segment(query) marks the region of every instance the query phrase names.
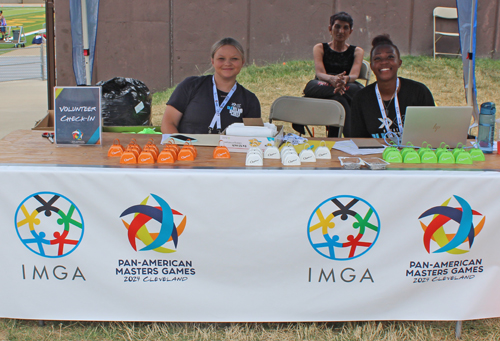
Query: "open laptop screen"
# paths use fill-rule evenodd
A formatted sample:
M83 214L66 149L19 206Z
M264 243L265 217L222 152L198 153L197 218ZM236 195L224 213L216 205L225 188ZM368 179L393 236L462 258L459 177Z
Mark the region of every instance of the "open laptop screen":
M421 146L424 141L432 145L433 148L437 148L443 142L453 148L459 143L466 144L468 132L472 117L472 106L463 106L461 107L407 107L406 112L403 131L402 144L405 145L410 142L415 146Z

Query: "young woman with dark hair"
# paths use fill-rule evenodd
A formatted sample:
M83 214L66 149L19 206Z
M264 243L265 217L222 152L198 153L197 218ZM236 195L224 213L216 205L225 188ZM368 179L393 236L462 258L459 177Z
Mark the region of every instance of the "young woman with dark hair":
M435 106L431 91L423 84L409 79L398 77L398 70L402 64L398 47L393 43L388 35L379 35L373 39L370 55L370 66L377 80L375 83L371 84L358 92L353 99L351 110L351 137L371 137L380 138L389 132L402 134L405 114L407 106Z

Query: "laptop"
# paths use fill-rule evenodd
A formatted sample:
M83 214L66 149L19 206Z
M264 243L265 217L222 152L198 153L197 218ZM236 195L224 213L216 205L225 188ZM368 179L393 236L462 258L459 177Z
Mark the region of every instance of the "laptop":
M409 142L415 146L421 146L424 141L432 145L432 148L438 148L443 141L452 148L456 147L458 143L466 145L469 127L471 123L473 109L472 106L462 106L460 107L407 107L405 116L402 140L402 144L405 145Z

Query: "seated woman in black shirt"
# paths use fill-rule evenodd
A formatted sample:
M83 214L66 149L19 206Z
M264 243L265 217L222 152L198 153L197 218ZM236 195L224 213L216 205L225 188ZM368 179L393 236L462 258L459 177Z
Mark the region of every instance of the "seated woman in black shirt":
M379 35L373 39L370 55L370 66L378 81L360 90L354 97L351 108L351 137L370 137L381 138L388 132L402 134L405 114L407 106L434 106L434 100L431 92L424 84L397 76L397 72L402 63L399 50L391 41L389 35Z
M358 77L360 73L364 52L362 48L349 44L346 42L353 31L353 19L347 12L341 12L331 16L328 29L333 41L326 43L319 43L314 46L313 53L316 75L316 79L308 82L304 90L305 97L319 98L336 100L341 103L345 110L346 114L344 129L344 135L349 137L350 125L350 106L352 98L363 86L355 81ZM328 137L338 137L338 127L329 127L328 132ZM294 125L294 128L304 134L303 127Z
M214 75L188 77L178 85L169 99L162 121L161 129L163 133L187 133L196 134L219 133L232 123L241 122L243 117L261 117L261 111L260 104L256 96L235 81L244 63L244 54L242 46L232 38L224 38L212 46L211 57L211 62L214 69Z

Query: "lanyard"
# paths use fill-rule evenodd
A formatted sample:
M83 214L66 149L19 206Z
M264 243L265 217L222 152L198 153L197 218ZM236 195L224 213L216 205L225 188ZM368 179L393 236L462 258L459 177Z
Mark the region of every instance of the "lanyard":
M376 86L375 90L380 109L383 121L383 125L384 125L386 129L386 133L389 133L391 131L389 122L392 124L391 120L386 116L388 116L383 102L381 96L378 86L378 84L376 84ZM401 133L403 132L403 128L401 115L398 100L397 94L399 86L399 78L397 78L396 91L395 89L394 98L394 102L396 114L397 122L398 120L399 132Z
M220 114L227 103L233 94L236 90L237 86L237 82L235 82L235 83L230 91L220 106L215 81L214 75L212 78L213 86L213 91L215 110L215 114L213 118L209 127L209 134L211 133L213 128L214 128L215 124L217 124L217 128L220 133L221 127L221 119Z

